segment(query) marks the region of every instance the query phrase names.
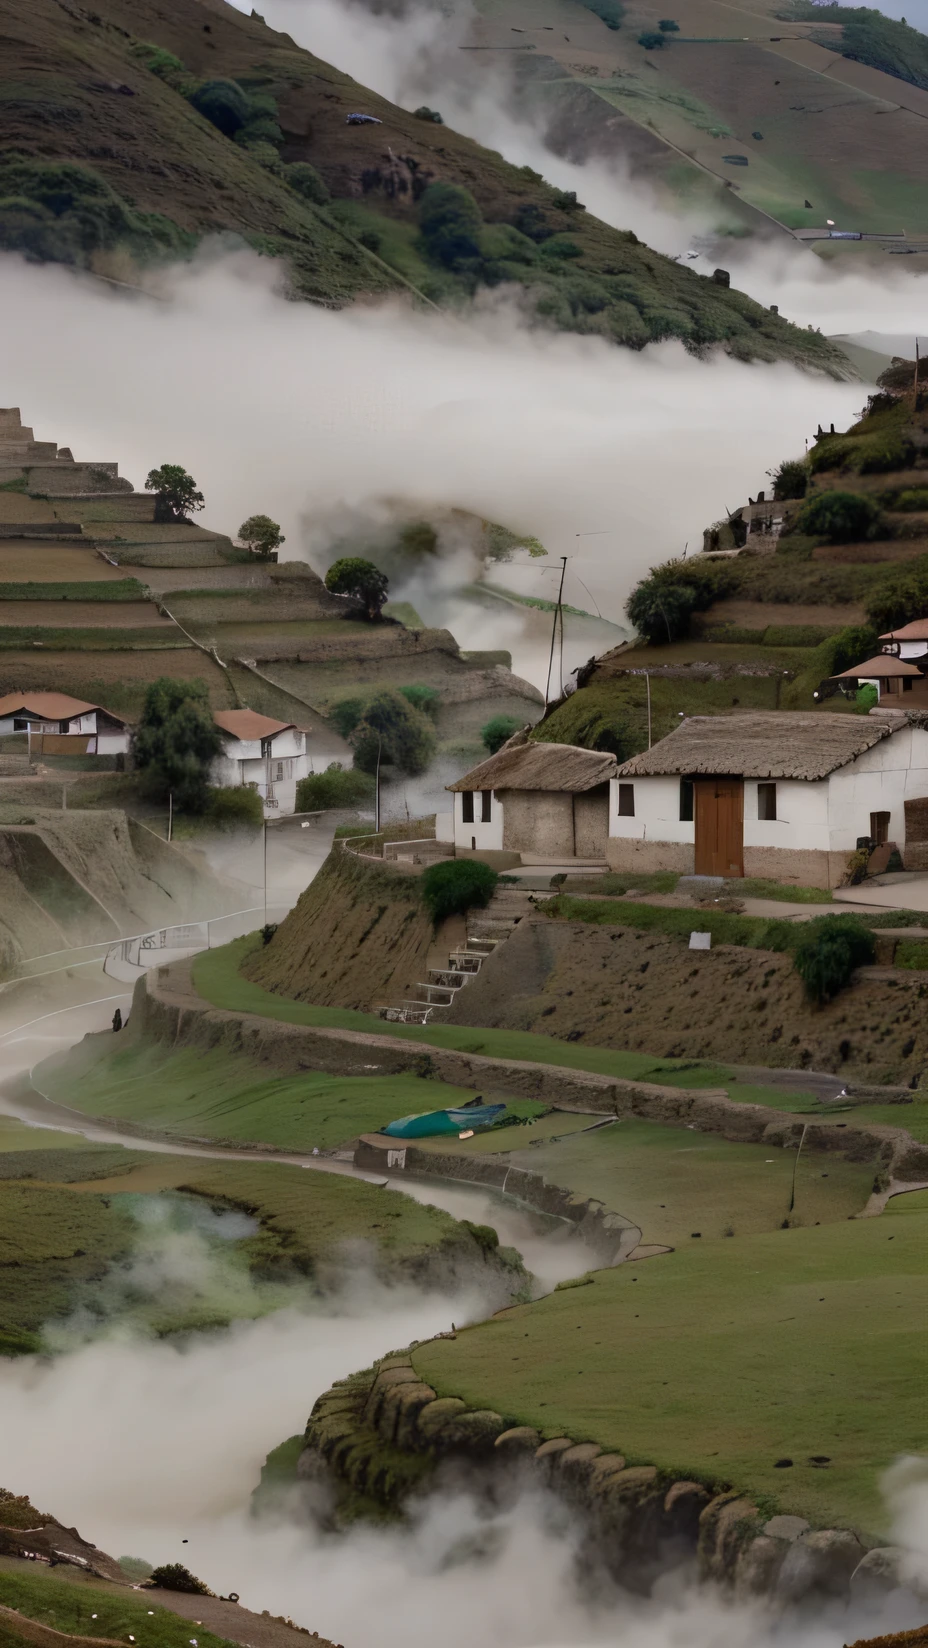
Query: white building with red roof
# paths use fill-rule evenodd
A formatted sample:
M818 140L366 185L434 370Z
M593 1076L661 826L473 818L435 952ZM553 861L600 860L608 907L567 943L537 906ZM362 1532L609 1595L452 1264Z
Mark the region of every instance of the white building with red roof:
M25 733L32 753L62 753L73 746L61 746L60 739L83 740L83 745L73 744L74 753L97 755L126 754L129 748L130 734L126 721L115 712L60 692L11 692L0 697L0 736Z
M210 775L212 783L221 786L251 786L261 795L266 813L274 817L296 811L296 789L298 781L310 773L310 757L306 748L307 734L292 723L283 723L248 709L214 712L213 719L223 735L223 754L214 761Z

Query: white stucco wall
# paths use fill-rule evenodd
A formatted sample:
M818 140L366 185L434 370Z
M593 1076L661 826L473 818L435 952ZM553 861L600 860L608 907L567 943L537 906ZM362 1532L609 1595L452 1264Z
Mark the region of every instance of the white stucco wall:
M464 822L463 815L464 792L452 792L454 841L456 846L469 851L474 846L479 850L503 850L503 821L504 811L502 802L493 793L491 801L491 818L489 822L481 822L481 810L482 792L473 792L475 818L473 823Z
M902 847L905 840L904 800L928 796L928 731L907 726L823 781L777 780L777 820L761 820L758 816L758 780L744 780L744 847L776 847L795 850L854 851L858 837L870 835L870 813L890 812L889 838ZM680 779L676 776L657 776L611 781L609 836L631 840L694 843L694 823L680 820ZM635 794L635 817L618 815L618 782L633 782Z

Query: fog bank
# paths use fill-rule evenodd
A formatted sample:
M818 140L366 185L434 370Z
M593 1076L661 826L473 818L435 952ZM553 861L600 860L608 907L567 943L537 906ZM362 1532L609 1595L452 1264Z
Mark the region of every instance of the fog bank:
M55 438L86 459L116 459L138 487L153 463L182 462L207 496L203 523L229 532L251 512L268 512L285 525L287 557L304 555L325 566L333 528L351 509L379 515L456 508L539 537L553 556L567 554L605 616L621 620L624 599L639 575L656 560L700 546L703 528L765 483L765 470L800 450L820 420L845 425L863 403L865 390L776 365L746 365L724 356L698 361L672 342L635 353L589 338L532 330L510 303L489 300L462 318L413 311L401 303L336 312L284 301L274 288L281 271L249 254L216 261L206 252L192 268L163 277L158 300L121 294L56 267L28 267L15 257L0 258L0 303L20 318L5 346L5 394L42 438ZM573 604L589 605L575 585Z

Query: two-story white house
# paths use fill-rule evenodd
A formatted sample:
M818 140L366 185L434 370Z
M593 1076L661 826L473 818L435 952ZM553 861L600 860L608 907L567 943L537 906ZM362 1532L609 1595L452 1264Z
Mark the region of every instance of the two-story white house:
M867 716L825 712L740 713L691 717L651 748L619 766L612 785L606 858L616 870L671 870L729 878L770 877L803 885L838 886L859 840L897 844L907 868L928 870L928 712L874 709Z
M299 780L310 773L310 759L306 747L306 734L291 723L284 723L246 709L214 712L213 719L223 734L223 754L214 760L210 775L212 783L219 786L251 785L261 795L266 813L276 817L296 810L296 787Z
M27 746L32 754L56 754L123 755L129 750L130 734L126 721L111 711L60 692L30 692L11 692L0 698L0 736L25 733Z
M911 622L894 630L880 636L883 652L897 657L909 663L921 662L928 664L928 619L923 618Z

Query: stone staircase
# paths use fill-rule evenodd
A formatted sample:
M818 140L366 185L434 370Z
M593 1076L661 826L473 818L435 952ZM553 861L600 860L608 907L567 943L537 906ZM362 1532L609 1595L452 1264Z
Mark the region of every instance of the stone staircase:
M512 934L530 908L528 894L518 890L505 889L496 893L486 910L472 912L467 918L465 946L449 953L447 966L428 968L428 978L415 986L418 995L397 1005L379 1008L380 1017L386 1021L422 1024L440 1021L442 1014L452 1006L458 992L479 974L483 964Z

